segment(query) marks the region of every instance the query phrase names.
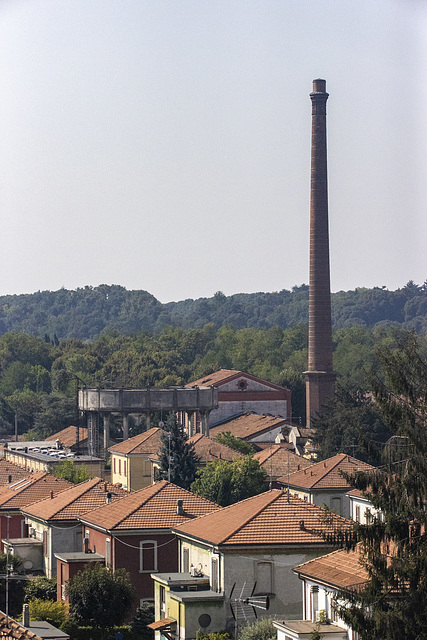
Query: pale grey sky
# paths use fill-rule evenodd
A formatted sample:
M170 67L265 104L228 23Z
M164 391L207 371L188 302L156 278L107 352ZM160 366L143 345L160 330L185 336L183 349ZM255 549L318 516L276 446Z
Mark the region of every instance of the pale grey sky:
M396 289L412 279L421 284L427 277L427 1L403 0L0 0L0 197L2 221L0 235L0 294L23 293L106 283L147 290L163 302L213 295L218 289L226 293L275 291L308 281L308 236L311 109L309 95L314 77L327 80L331 269L332 291L378 286Z

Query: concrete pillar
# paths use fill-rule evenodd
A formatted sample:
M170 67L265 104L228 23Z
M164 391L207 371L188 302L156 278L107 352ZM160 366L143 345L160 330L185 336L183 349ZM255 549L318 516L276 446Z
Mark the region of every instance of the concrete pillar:
M110 414L109 413L105 414L104 413L103 421L103 425L104 429L103 434L103 455L105 460L107 458L110 436Z
M310 95L312 106L311 184L310 199L310 262L309 285L309 335L308 370L305 374L306 382L307 412L307 426L310 427L312 418L319 412L326 399L333 395L336 375L333 370L332 353L332 332L330 286L328 213L327 154L326 119L326 102L328 98L325 80L319 79L313 81L313 91Z
M123 414L123 440L127 440L129 437L128 415L129 414Z
M187 415L187 435L190 439L195 433L195 412L193 411L188 411L186 415Z
M209 436L209 412L205 411L201 412L200 411L200 415L201 421L200 430L203 435Z

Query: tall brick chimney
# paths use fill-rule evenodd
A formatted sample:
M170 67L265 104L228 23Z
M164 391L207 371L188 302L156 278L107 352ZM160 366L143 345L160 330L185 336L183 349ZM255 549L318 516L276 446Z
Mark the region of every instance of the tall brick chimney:
M309 335L308 370L305 374L306 382L307 426L311 426L312 419L320 410L327 397L333 396L336 376L333 370L332 349L332 333L330 285L328 214L326 111L326 103L328 96L326 89L326 80L316 78L313 82L313 91L310 95L312 106L311 186L310 199L310 258L309 281Z

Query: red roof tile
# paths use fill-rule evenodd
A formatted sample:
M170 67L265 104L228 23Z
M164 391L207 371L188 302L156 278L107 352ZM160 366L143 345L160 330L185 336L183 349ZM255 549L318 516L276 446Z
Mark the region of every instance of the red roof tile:
M358 471L369 471L375 469L370 465L345 454L338 454L328 459L314 464L303 470L294 472L289 478L289 484L292 488L312 489L329 489L336 488L349 489L350 485L344 478L341 472L352 473ZM287 477L283 476L278 479L284 483L288 481Z
M2 486L16 482L18 480L28 476L29 472L22 467L14 463L0 457L0 486Z
M0 511L12 509L20 509L29 505L50 495L51 491L55 494L74 485L69 482L56 477L46 472L36 472L17 482L5 486L0 489Z
M263 414L249 413L244 413L242 415L216 426L208 428L210 435L214 438L220 433L229 431L234 436L245 440L267 433L276 428L281 427L286 423L285 419Z
M369 574L361 562L360 550L357 548L353 551L339 550L315 559L309 561L294 568L295 572L316 581L341 589L354 589L359 587L367 581Z
M230 461L242 455L239 452L221 443L217 442L213 439L205 435L199 433L189 438L188 442L193 445L195 453L199 458L201 462L205 463L221 459Z
M216 545L259 545L312 544L327 543L318 532L331 532L337 529L351 529L353 523L332 513L329 522L324 521L324 510L278 489L274 489L224 508L220 511L206 515L177 527L176 531Z
M220 509L219 506L173 484L163 480L133 493L111 504L106 505L88 513L80 519L86 523L109 530L146 529L168 529L183 523L189 519ZM177 500L183 500L184 515L178 515L177 510Z
M157 453L161 445L161 437L162 429L155 427L143 433L128 439L109 448L110 453L129 454L141 454L139 453L153 454Z
M71 447L77 444L77 426L70 426L52 435L47 437L46 440L59 440L63 446L67 447ZM83 442L87 440L88 436L88 428L79 427L78 431L79 433L79 442Z
M287 448L279 444L272 444L253 456L258 460L260 465L268 475L273 477L286 476L294 472L312 465L312 462L294 453Z
M94 478L73 486L57 494L52 498L41 500L21 510L25 514L45 521L74 520L86 513L106 504L107 492L110 496L112 502L129 495L127 491L99 478Z
M202 386L210 386L219 387L239 377L245 377L245 378L260 382L276 390L282 390L286 388L262 379L245 372L238 370L221 369L221 370L215 372L207 375L195 381L193 381L186 385L187 387Z

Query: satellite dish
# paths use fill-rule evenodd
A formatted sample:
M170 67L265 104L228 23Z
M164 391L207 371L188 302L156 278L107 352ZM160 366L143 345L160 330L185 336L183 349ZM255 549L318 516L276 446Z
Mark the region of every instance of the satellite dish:
M158 424L159 429L160 428L163 428L165 423L161 420L160 420Z
M33 562L29 560L25 560L27 561L24 561L23 565L26 570L29 570L33 568Z

